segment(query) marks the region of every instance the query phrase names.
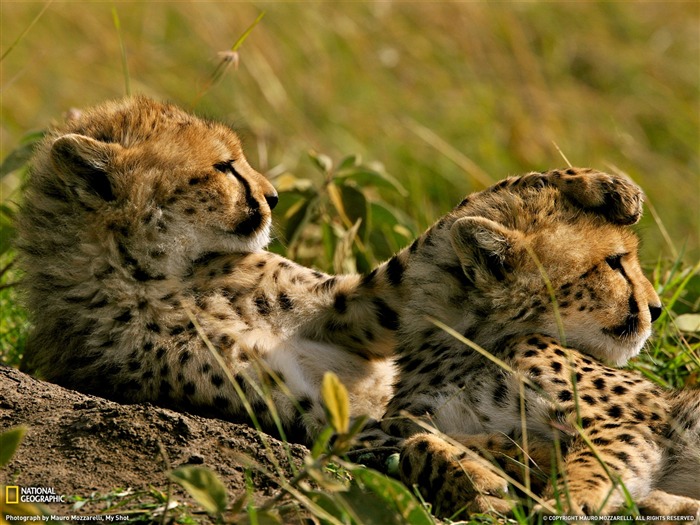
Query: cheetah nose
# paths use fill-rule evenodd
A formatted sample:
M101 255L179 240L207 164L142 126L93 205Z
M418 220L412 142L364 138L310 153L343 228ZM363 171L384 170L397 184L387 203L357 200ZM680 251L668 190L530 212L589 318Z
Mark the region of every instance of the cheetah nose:
M270 195L265 195L265 198L270 209L274 209L277 204L279 199L277 194L274 194Z
M657 320L660 316L662 312L662 307L658 306L649 305L649 310L651 318L651 322L653 322Z

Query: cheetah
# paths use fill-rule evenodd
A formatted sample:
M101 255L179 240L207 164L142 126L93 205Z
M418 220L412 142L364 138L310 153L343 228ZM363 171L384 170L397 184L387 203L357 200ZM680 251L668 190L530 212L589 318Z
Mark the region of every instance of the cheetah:
M397 349L398 376L394 393L378 429L369 430L365 438L384 434L403 438L399 475L409 486L414 484L447 515L465 506L470 511L510 511L514 501L503 498L509 487L505 480L459 449L458 443L499 459L518 457L517 443L528 433L530 458L547 477L555 442L565 458L559 484L539 487L546 500L569 491L571 512L588 514L613 512L625 503L622 484L642 507L662 514L676 514L679 509L696 516L700 510L700 488L692 473L700 470L700 391L665 391L636 374L608 367L623 365L640 351L661 311L660 300L639 267L636 236L628 228L641 217L642 191L626 179L586 170L569 169L508 179L486 191L469 197L411 246L403 279L415 286L401 316ZM425 431L427 427L452 437L456 444ZM498 363L477 351L480 347L502 362ZM455 339L455 334L472 342L471 346Z
M527 478L532 492L542 497L549 508L563 514L612 515L626 504L626 489L642 515L680 515L700 517L700 488L696 477L700 467L700 390L664 390L633 372L608 367L580 352L563 347L557 340L536 333L512 339L498 349L496 355L502 357L508 370L491 363L466 371L464 375L471 390L465 403L482 422L479 428L465 428L446 439L434 434L416 434L405 442L400 463L401 477L409 486L417 485L426 499L434 503L440 513L496 511L509 514L517 500L506 497L509 491L508 476L521 488ZM502 471L495 470L464 448L493 461ZM553 471L557 474L557 483L547 483ZM563 459L559 462L554 460L558 452Z
M271 183L247 164L238 135L222 124L198 118L173 105L139 97L103 104L53 129L36 150L19 217L17 245L25 275L25 297L34 327L26 346L22 369L63 386L123 402L146 402L235 421L255 422L268 432L306 443L326 424L319 388L325 371L335 371L348 390L353 416L364 414L379 418L391 395L394 372L392 357L402 288L395 286L392 263L378 269L372 276L329 276L264 250L270 240L271 212L279 198Z
M404 411L446 432L476 435L487 431L478 413L470 410L468 394L488 379L469 373L483 368L480 357L429 322L428 316L442 321L493 353L526 333L559 338L559 324L552 305L557 304L567 342L598 360L620 365L639 352L661 310L652 286L643 276L636 258L636 237L624 227L637 221L641 212L641 191L624 179L589 170L552 171L511 178L466 199L408 247L366 275L329 276L264 250L270 239L271 212L279 198L270 183L247 164L237 135L225 125L197 118L172 105L140 97L103 104L52 130L36 151L18 223L18 247L25 272L25 294L34 325L21 368L67 387L124 402L147 402L216 417L257 422L267 431L309 443L326 422L318 388L325 371L334 371L348 389L352 415L367 414L376 420L386 442L404 446L404 460L424 446L406 439L420 430ZM547 275L557 300L550 301L542 277Z

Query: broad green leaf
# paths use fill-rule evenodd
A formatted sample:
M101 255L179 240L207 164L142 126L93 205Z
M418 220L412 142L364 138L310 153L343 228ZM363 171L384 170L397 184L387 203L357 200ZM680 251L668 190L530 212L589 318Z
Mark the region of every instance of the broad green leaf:
M359 467L349 470L354 478L361 487L382 499L387 508L397 513L403 518L403 522L413 525L435 525L429 514L421 504L408 490L403 484L376 471L365 468Z
M317 458L327 450L329 442L333 435L334 431L332 427L327 426L318 436L315 440L312 447L311 452L311 457L315 459Z
M33 153L38 141L42 139L44 135L44 132L34 132L24 136L20 145L8 154L0 166L0 178L27 165Z
M332 171L333 167L332 159L328 156L324 154L319 153L313 150L309 150L308 154L310 158L314 163L324 174L328 174Z
M385 172L372 170L362 166L355 168L351 168L347 171L340 172L335 176L335 180L340 181L353 181L360 186L365 186L386 187L395 190L400 196L404 197L408 196L408 192L404 186L394 177Z
M0 468L4 467L10 460L19 446L26 432L26 427L20 426L6 431L0 434Z
M358 234L360 239L364 240L368 221L368 202L364 194L356 188L346 185L339 185L340 195L345 213L349 220L351 225L355 225L359 220L360 222Z
M339 163L336 171L339 173L345 170L349 170L360 166L361 162L361 157L357 154L353 154L345 157Z
M349 404L347 390L334 372L325 372L322 383L322 396L325 406L326 414L330 424L337 433L346 433L349 428Z
M407 521L397 512L394 505L388 505L386 500L375 493L364 490L357 486L351 486L350 490L346 492L336 494L336 498L341 506L354 518L353 523L364 525L410 525L411 522Z
M322 242L324 250L325 261L333 261L333 255L336 250L336 246L338 239L331 224L327 221L322 221L320 226L321 228L321 232Z
M700 332L700 314L684 314L679 316L675 319L675 323L679 330L686 332Z
M15 218L16 212L10 207L4 204L0 204L0 213L10 220L12 220Z
M292 174L287 172L275 178L274 183L275 187L280 194L291 192L305 193L313 189L313 181L306 178L299 178ZM283 201L280 198L280 203Z
M318 491L305 491L306 496L319 507L333 517L338 519L341 523L357 525L357 521L353 520L348 513L342 506L343 502L339 500L337 493L333 495ZM318 517L321 523L326 524L328 521Z
M218 514L223 513L227 505L227 495L226 490L223 484L213 471L205 468L185 466L174 470L169 475L171 479L181 485L209 514Z
M312 200L301 200L293 207L288 210L288 218L285 229L285 236L289 243L292 244L310 220L311 216L311 208Z
M410 220L402 212L383 203L377 202L371 202L369 207L370 213L370 236L367 242L372 248L377 259L383 260L391 256L399 250L408 245L415 236L406 224L410 224Z

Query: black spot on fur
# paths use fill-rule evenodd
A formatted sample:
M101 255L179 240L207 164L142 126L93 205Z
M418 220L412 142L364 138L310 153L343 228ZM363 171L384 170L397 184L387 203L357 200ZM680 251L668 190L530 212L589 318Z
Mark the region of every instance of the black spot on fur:
M213 398L213 404L217 410L227 411L230 407L230 403L229 399L223 396L219 395L218 395Z
M508 401L507 397L508 395L508 389L507 385L503 382L499 382L496 388L493 393L493 402L499 406L504 407L508 405Z
M416 373L421 374L426 374L431 372L437 368L439 364L439 361L435 360L432 361L427 363Z
M132 318L132 314L130 310L126 310L123 312L118 316L113 319L118 322L125 323L129 322Z
M343 293L338 293L335 298L334 302L333 307L338 314L344 314L347 310L347 296Z
M611 417L616 419L622 417L620 416L624 413L623 412L620 406L616 405L611 405L607 410L607 414Z
M622 395L626 393L627 392L627 388L621 385L615 385L617 386L613 387L613 392L618 395Z
M400 285L402 281L405 268L398 256L393 256L387 263L386 268L386 272L387 278L389 282L392 286L396 286Z
M183 386L183 390L184 394L188 396L192 396L195 394L196 390L196 385L192 382L186 382Z
M302 397L298 402L300 407L303 412L303 413L307 413L311 411L313 404L312 400L308 397Z
M292 299L284 292L280 292L277 298L277 301L281 309L287 311L294 309L294 303Z
M257 296L254 300L255 305L257 310L260 315L267 316L270 312L271 309L270 304L266 296L261 294Z
M169 335L174 336L181 334L185 331L185 328L181 326L177 326L172 328L171 328L169 332Z
M586 394L580 397L586 403L589 405L593 406L593 405L597 404L597 402L595 398L588 394Z
M383 327L389 330L396 331L399 327L399 318L397 312L390 308L384 300L380 298L375 298L373 301L378 323Z

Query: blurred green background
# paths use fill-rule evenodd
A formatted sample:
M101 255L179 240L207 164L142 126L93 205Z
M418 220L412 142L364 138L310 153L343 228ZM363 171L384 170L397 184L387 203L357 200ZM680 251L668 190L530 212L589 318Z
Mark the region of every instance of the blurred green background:
M625 172L644 187L658 218L648 211L642 223L643 257L649 264L685 251L685 259L692 263L700 258L700 183L698 157L700 142L700 2L650 3L403 3L83 2L53 2L32 26L44 2L1 2L1 49L2 129L0 158L5 158L28 131L42 129L72 107L83 107L126 93L120 39L124 46L132 91L172 101L230 123L242 133L250 163L275 178L289 171L302 178L317 177L306 152L312 148L336 160L352 152L380 162L408 189L408 196L384 191L383 199L407 213L419 231L451 208L465 194L508 175L565 165L557 146L573 165ZM263 10L266 14L239 49L239 68L230 67L222 81L198 98L219 59ZM17 199L18 174L2 178L2 200Z

